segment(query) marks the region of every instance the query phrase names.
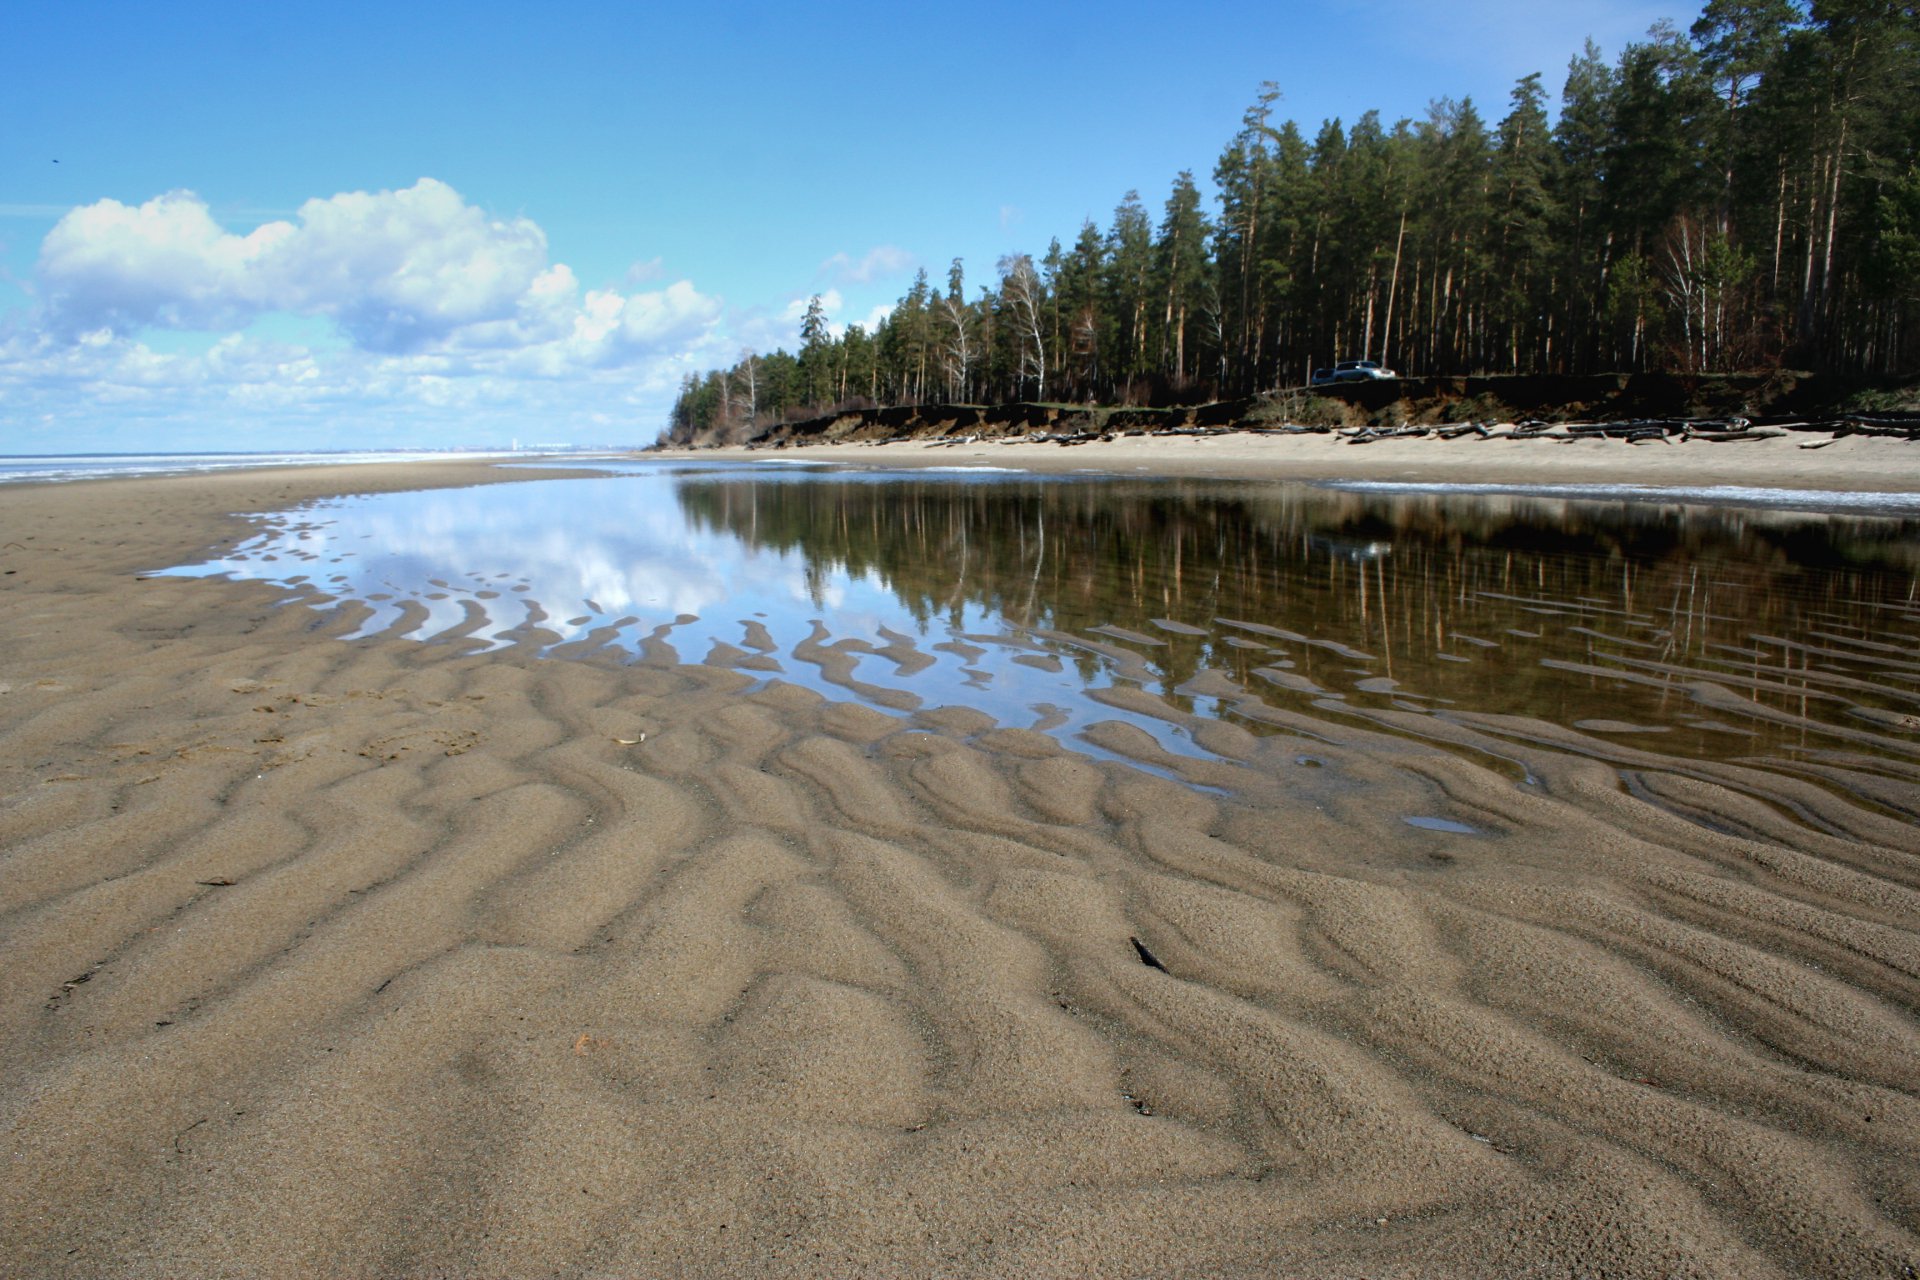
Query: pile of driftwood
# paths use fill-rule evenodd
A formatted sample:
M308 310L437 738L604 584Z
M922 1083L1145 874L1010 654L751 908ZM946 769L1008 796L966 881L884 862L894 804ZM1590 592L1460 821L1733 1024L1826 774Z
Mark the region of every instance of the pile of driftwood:
M1443 426L1414 426L1391 428L1365 427L1337 432L1351 444L1362 444L1384 439L1433 438L1454 439L1469 435L1482 439L1539 439L1565 443L1579 440L1618 439L1634 444L1656 441L1669 444L1699 439L1714 442L1741 441L1783 437L1785 430L1755 427L1748 419L1736 418L1723 419L1647 419L1594 423L1551 423L1535 420L1497 424L1466 423Z
M1235 422L1173 426L1149 429L1133 424L1100 428L1077 426L1064 430L1031 429L1004 433L973 431L925 440L928 447L955 447L980 443L1077 445L1132 436L1171 437L1207 437L1233 434L1329 436L1353 445L1400 439L1546 440L1562 443L1584 440L1621 440L1628 443L1740 442L1784 437L1790 433L1823 433L1827 438L1803 443L1800 448L1819 449L1851 435L1892 437L1909 441L1920 440L1920 413L1858 414L1826 418L1650 418L1619 421L1551 423L1539 420L1338 428L1326 425L1284 423L1275 425ZM912 437L898 437L870 442L886 445ZM786 447L783 439L772 447Z
M1051 443L1065 446L1112 440L1118 438L1115 432L1083 430L1063 432L1036 431L1023 433L982 437L978 434L944 437L927 442L927 447L949 447L959 445L971 445L985 441L998 444ZM1208 430L1206 434L1224 434L1227 429ZM1140 433L1123 432L1119 435Z
M1801 444L1802 448L1819 449L1849 435L1885 436L1911 441L1920 440L1920 414L1850 415L1823 419L1738 417L1698 419L1667 418L1585 423L1553 423L1537 420L1503 423L1468 423L1345 428L1303 424L1272 426L1184 426L1147 432L1154 436L1209 436L1236 432L1289 435L1314 434L1335 436L1352 445L1384 440L1430 438L1449 440L1462 438L1548 440L1564 443L1595 439L1616 439L1631 443L1737 442L1783 437L1791 433L1826 433L1829 438ZM1073 437L1032 434L1025 439L1077 443L1100 437L1085 432Z

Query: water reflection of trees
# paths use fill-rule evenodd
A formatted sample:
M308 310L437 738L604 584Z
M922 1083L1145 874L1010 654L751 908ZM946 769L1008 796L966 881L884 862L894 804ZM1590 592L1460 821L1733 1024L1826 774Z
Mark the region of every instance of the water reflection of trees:
M1081 633L1105 623L1153 634L1164 642L1149 654L1169 690L1207 666L1242 678L1277 659L1326 687L1350 684L1361 662L1334 649L1219 626L1218 618L1253 622L1372 655L1365 672L1470 706L1575 711L1568 700L1602 706L1616 695L1541 665L1536 658L1612 654L1670 664L1790 669L1806 657L1756 644L1755 636L1791 639L1811 630L1871 639L1897 617L1887 606L1913 601L1920 526L1891 520L1844 519L1696 507L1576 503L1512 497L1466 499L1372 495L1284 486L1232 486L1202 482L965 481L930 479L699 479L678 482L678 500L693 524L732 533L754 546L803 553L819 583L837 572L882 581L918 622L964 629L969 608L1026 627ZM1206 630L1195 638L1156 630L1155 618Z

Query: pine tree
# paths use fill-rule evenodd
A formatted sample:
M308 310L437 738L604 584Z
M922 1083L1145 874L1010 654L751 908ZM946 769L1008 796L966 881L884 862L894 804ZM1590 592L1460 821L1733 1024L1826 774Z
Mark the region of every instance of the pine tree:
M1108 368L1127 381L1149 371L1153 290L1152 283L1152 225L1136 191L1128 191L1116 210L1106 238L1104 295L1109 323L1105 328L1111 339L1107 360Z
M834 343L821 296L816 294L810 298L801 323L801 350L799 358L801 383L800 392L805 407L811 410L823 407L832 393L835 379Z
M1690 32L1697 48L1700 69L1723 106L1711 131L1721 179L1716 219L1721 234L1731 233L1736 180L1745 144L1742 115L1751 92L1779 58L1790 31L1803 16L1793 0L1709 0Z
M1201 198L1190 171L1180 171L1168 198L1155 249L1154 273L1157 290L1163 300L1158 361L1160 370L1177 386L1184 384L1189 376L1188 332L1193 315L1198 310L1207 273L1207 257L1210 228L1201 207Z
M1562 347L1564 354L1557 367L1575 373L1611 366L1609 345L1602 340L1603 322L1608 310L1609 279L1614 257L1613 235L1607 213L1608 151L1613 132L1615 76L1590 40L1580 55L1571 61L1562 94L1560 118L1554 130L1556 187L1550 190L1561 219L1557 235L1556 314L1568 336Z
M1499 124L1493 165L1494 217L1492 256L1495 320L1505 367L1517 370L1545 368L1553 362L1552 331L1544 321L1552 305L1551 273L1556 212L1550 193L1556 184L1541 75L1537 72L1522 78L1512 91L1510 112Z
M1094 399L1106 390L1102 354L1107 327L1103 313L1102 286L1106 256L1100 232L1091 220L1084 221L1074 247L1061 266L1059 294L1067 320L1070 361L1065 364L1074 398Z

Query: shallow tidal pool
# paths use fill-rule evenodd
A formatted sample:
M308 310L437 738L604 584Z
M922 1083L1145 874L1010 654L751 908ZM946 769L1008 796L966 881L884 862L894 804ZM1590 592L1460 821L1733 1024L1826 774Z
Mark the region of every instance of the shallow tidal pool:
M1099 750L1098 724L1128 723L1179 755L1207 754L1196 725L1225 720L1257 734L1353 723L1466 751L1528 783L1525 768L1485 742L1543 743L1612 762L1633 787L1637 769L1721 760L1795 777L1899 814L1920 772L1920 513L1841 506L1839 513L1770 505L1652 501L1649 494L1587 490L1574 497L1367 485L1341 487L956 471L869 472L798 466L641 461L603 476L339 499L281 515L229 557L166 572L272 581L308 602L363 606L358 636L403 636L488 649L519 644L560 659L591 654L719 665L900 712L957 704Z

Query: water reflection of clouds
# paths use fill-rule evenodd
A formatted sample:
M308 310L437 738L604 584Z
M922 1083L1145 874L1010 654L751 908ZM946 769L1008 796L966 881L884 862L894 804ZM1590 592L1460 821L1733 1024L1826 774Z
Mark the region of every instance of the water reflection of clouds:
M734 662L759 652L753 668L836 697L864 697L889 707L958 704L1071 737L1099 720L1126 719L1173 750L1190 750L1167 718L1101 699L1100 689L1131 684L1210 718L1238 718L1226 689L1324 714L1330 698L1347 714L1423 713L1440 706L1536 716L1573 726L1603 716L1672 724L1671 679L1727 680L1803 700L1808 671L1728 675L1727 661L1772 662L1764 643L1798 654L1800 618L1819 617L1821 633L1858 630L1867 657L1887 649L1887 609L1911 610L1907 554L1912 524L1876 518L1594 503L1525 496L1283 490L1272 486L1010 481L1002 477L901 478L751 467L701 471L655 466L604 477L349 499L285 517L231 560L175 571L308 585L370 610L359 634L460 635L483 645L591 640L631 654L665 644L686 661ZM1863 657L1842 673L1872 715L1911 696L1877 687ZM1806 711L1785 704L1753 712L1781 743L1802 724L1765 725ZM1689 748L1724 756L1725 743Z
M530 624L565 644L612 627L611 644L636 652L656 633L684 660L701 661L721 646L750 649L749 622L764 626L772 639L779 676L838 697L849 693L828 668L844 663L843 678L892 691L916 705L981 704L1009 724L1045 724L1068 732L1115 714L1074 695L1109 682L1068 665L1050 670L1012 662L1032 642L952 646L962 636L1007 635L1006 620L964 596L922 618L904 612L898 591L877 565L850 566L844 558L758 544L718 524L691 520L674 492L674 474L664 467L609 479L570 480L349 498L280 519L230 559L171 571L290 583L302 576L330 596L370 610L356 636L399 630L420 640L455 632L490 648L508 644ZM795 655L818 621L840 656L825 665ZM887 650L901 636L929 660L903 668ZM771 483L794 483L799 474L788 470Z
M845 582L829 581L820 593L799 553L745 548L735 535L694 529L684 521L664 485L626 480L575 481L343 499L250 543L236 558L186 570L274 581L288 580L286 553L291 544L334 564L315 576L330 594L367 603L374 613L360 632L369 635L393 625L408 604L427 615L411 632L424 638L468 622L470 606L483 610L486 621L474 635L497 644L537 606L548 615L539 625L567 641L630 615L649 627L685 615L704 616L726 603L731 611L814 609L816 594L832 609L849 596ZM494 599L479 598L478 591L497 591ZM878 584L861 584L872 595Z
M328 595L365 604L371 613L356 635L373 635L408 620L408 634L424 639L469 625L477 609L483 620L471 637L497 647L531 621L566 643L628 618L619 640L632 645L654 627L689 615L701 621L675 628L682 652L704 654L715 640L739 644L742 619L757 615L786 624L829 615L837 632L874 635L881 625L900 625L897 601L879 575L808 563L802 552L751 546L732 533L695 527L685 519L663 477L586 480L348 498L286 520L227 560L179 571L286 583L296 574L288 567L292 549L318 558L293 563L326 567L309 575Z

